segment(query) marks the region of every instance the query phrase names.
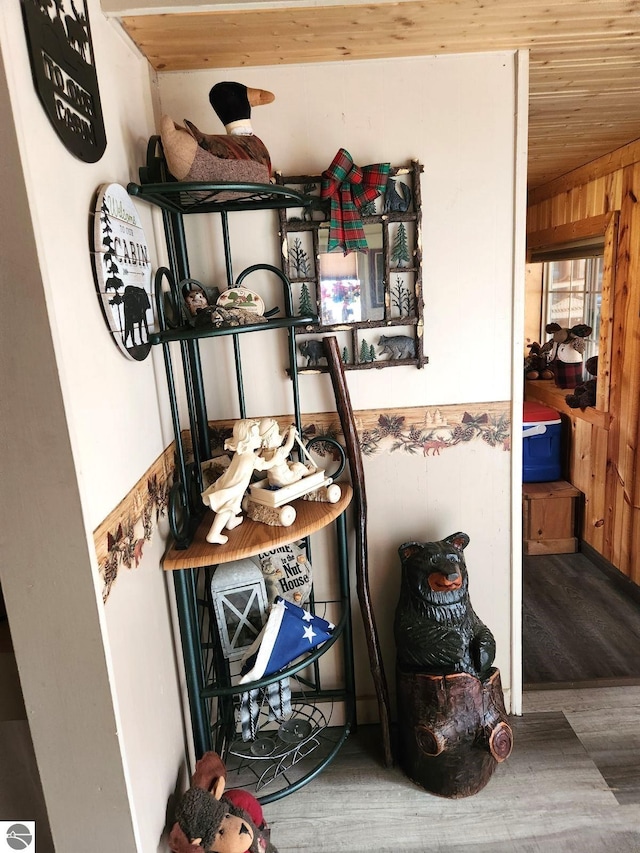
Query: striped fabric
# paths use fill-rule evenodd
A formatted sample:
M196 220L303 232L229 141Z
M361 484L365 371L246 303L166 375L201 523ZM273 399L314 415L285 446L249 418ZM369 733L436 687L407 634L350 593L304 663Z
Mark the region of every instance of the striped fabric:
M390 168L390 163L377 164L360 167L355 165L349 152L341 147L328 169L322 173L321 198L330 200L331 215L328 248L328 252L341 247L345 255L353 251L366 251L368 247L360 215L361 208L384 192Z
M291 698L291 691L289 678L285 678L261 688L248 690L241 694L238 716L242 732L242 738L244 742L257 739L258 727L260 712L266 700L268 707L268 720L281 722L291 716L292 711Z

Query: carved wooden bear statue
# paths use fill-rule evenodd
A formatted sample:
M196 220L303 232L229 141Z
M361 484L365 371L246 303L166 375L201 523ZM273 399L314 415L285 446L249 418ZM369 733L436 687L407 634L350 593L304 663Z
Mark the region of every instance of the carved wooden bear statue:
M481 621L472 608L468 588L468 577L463 551L469 543L469 537L463 533L456 533L441 541L424 543L412 542L403 544L399 550L402 563L402 580L394 627L398 664L401 668L441 674L467 672L476 676L486 675L495 658L495 641L491 632Z
M469 600L468 577L463 552L470 540L465 533L457 533L437 542L407 542L399 548L402 565L401 589L394 625L397 648L397 699L400 763L407 776L428 791L445 797L458 798L474 794L487 784L497 763L507 759L512 747L512 732L507 720L499 673L492 665L495 654L495 641L491 632L475 613Z

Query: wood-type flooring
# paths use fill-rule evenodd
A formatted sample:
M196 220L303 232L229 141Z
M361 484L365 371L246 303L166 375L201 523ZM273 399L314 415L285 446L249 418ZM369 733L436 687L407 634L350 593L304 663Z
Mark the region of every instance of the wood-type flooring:
M613 620L627 629L628 654L608 646L619 633L607 615L614 602L607 585L579 559L555 561L545 558L550 574L544 600L559 611L551 677L576 682L582 689L564 689L557 680L547 690L541 681L524 691L523 716L509 718L515 733L512 756L498 766L486 787L473 796L456 801L433 796L411 782L398 767L383 767L380 729L377 725L361 727L351 735L333 763L311 782L293 795L263 806L278 853L472 853L640 853L640 684L631 684L632 661L639 656L637 612L622 604ZM52 850L27 724L8 704L0 718L0 819L37 817L42 851ZM571 609L590 590L586 624L575 623L573 631L583 637L573 642L569 625ZM560 662L570 645L586 650L583 663L563 670ZM536 623L530 613L524 631L533 628L534 637L544 636L538 625L547 623L544 639L551 646L551 623L538 614ZM612 662L599 669L588 657L612 655ZM583 687L594 679L601 685L618 678L620 686ZM140 853L167 853L166 836L156 849ZM598 623L608 637L602 638L588 626ZM538 594L543 589L542 574L533 577ZM539 570L536 557L526 571L526 576ZM525 614L533 604L525 589Z
M510 719L514 730L514 748L510 757L497 768L486 787L470 798L451 800L433 796L408 780L399 768L387 769L382 766L380 736L378 726L361 727L347 742L334 761L320 776L296 793L263 807L279 853L432 853L640 853L640 787L637 783L637 768L640 757L640 686L575 690L539 690L524 694L524 716ZM635 763L635 781L625 776L625 765Z
M332 765L298 793L264 807L279 853L372 853L428 853L640 853L640 604L633 588L626 588L582 554L525 558L523 616L524 680L523 716L509 718L514 730L514 751L507 761L497 767L486 788L471 797L457 801L435 797L410 782L399 768L382 768L378 727L364 727L351 737Z
M525 556L523 563L523 681L526 686L595 683L604 680L610 684L640 682L640 589L624 578L613 575L614 569L604 571L581 553L567 555Z

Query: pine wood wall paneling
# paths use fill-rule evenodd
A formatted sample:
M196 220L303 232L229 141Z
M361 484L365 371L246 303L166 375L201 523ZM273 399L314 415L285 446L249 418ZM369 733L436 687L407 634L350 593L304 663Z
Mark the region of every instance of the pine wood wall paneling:
M620 171L627 166L640 161L640 138L590 162L583 166L541 186L536 187L530 190L528 196L528 206L535 206L546 200L551 200L567 190L577 186L586 187L591 181L608 176ZM550 227L552 223L548 223L545 227Z
M600 183L600 179L589 182L584 191L584 194L586 198L586 215L591 216L595 215L594 211L601 209L603 204L604 193Z
M567 208L567 191L553 198L551 202L551 214L554 224L562 225L567 223L568 219L566 212Z
M570 192L570 201L569 220L570 222L583 220L586 216L586 193L582 193L581 188L575 187Z
M604 544L606 506L606 484L609 432L594 426L591 433L590 459L588 464L590 485L585 494L583 526L583 537L585 541L600 553L603 553Z
M571 437L569 452L569 480L584 496L584 512L581 520L580 535L589 544L602 553L604 538L604 517L608 438L608 431L597 425L576 417L571 423L570 430Z
M571 483L584 494L588 494L592 487L589 469L593 427L589 422L577 418L571 421L570 428L569 457L570 461L569 468L569 478Z
M580 535L590 545L601 553L604 539L604 516L608 438L608 431L594 424L576 417L571 424L571 437L569 453L569 480L584 496L584 509L580 526Z
M623 171L620 170L605 177L605 210L606 212L620 209L622 201L622 183Z
M610 407L609 403L611 368L611 359L613 332L613 314L617 252L619 214L617 211L609 216L609 221L605 230L605 244L604 249L601 306L601 319L598 354L598 379L596 391L596 408L608 412Z
M632 551L633 521L637 514L632 505L637 465L638 413L638 394L640 390L639 352L637 341L640 325L637 308L639 281L637 275L638 253L640 242L640 216L636 194L640 192L640 164L625 168L622 178L622 199L618 232L618 246L613 304L614 320L612 334L610 385L610 411L612 418L609 439L609 461L607 477L606 500L610 520L606 523L604 556L625 574L630 576L635 556Z
M609 430L605 495L605 524L602 555L610 562L621 570L619 544L621 532L621 516L620 507L622 500L622 493L618 473L618 461L620 438L620 414L622 390L619 371L622 364L622 351L624 340L625 291L620 285L620 254L621 242L628 231L628 227L622 225L622 216L618 232L618 250L616 262L615 289L613 299L613 319L611 333L609 393L609 410L612 417Z
M640 543L640 485L637 480L640 470L639 432L640 428L640 162L624 169L621 212L621 220L628 225L625 239L620 241L617 287L621 287L626 293L625 335L623 346L621 371L622 383L620 418L620 448L618 468L624 487L622 554L622 570L633 579L638 579L640 575L638 547Z

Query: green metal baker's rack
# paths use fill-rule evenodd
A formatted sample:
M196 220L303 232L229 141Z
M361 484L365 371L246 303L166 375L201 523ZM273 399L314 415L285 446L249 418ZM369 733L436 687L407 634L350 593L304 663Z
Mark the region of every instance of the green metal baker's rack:
M140 184L128 184L129 194L162 209L169 264L156 273L156 303L158 330L150 335L151 344L162 346L175 439L175 473L169 499L169 523L173 540L165 556L164 567L173 573L196 759L212 748L221 754L228 768L227 785L252 790L263 804L296 791L317 776L335 756L355 724L355 703L346 514L351 498L351 486L343 485L343 496L337 504L306 502L291 528L273 528L245 518L243 534L255 524L252 552L238 553L232 530L227 545L209 545L203 537L209 525L200 495L203 488L201 465L211 457L210 429L204 391L200 346L215 346L215 338L232 335L240 419L247 416L239 336L267 330L286 334L295 425L302 435L294 327L316 323L316 316L295 316L290 282L281 270L268 264L251 265L234 278L229 231L229 213L307 206L310 198L277 185L175 182L167 173L158 136L150 140L146 166L140 170ZM308 606L320 615L337 613L332 639L275 675L247 685L239 685L231 666L221 653L211 596L211 579L217 565L291 542L301 542L310 556L309 535L331 524L335 528L337 589L335 600L321 602L312 597ZM218 215L221 223L227 286L238 286L256 270L264 270L280 279L283 288L284 316L245 326L195 328L188 322L179 287L190 275L184 215ZM239 737L237 711L241 695L249 689L259 691L286 677L291 682L293 722L287 727L268 722L266 710L261 737L246 743ZM325 686L322 658L333 650L334 668L337 655L341 667L340 686ZM183 430L178 402L176 370L182 370L189 426ZM338 477L345 466L345 452L337 442L323 436L322 443L331 442L340 459ZM179 344L179 365L174 363L175 343Z

